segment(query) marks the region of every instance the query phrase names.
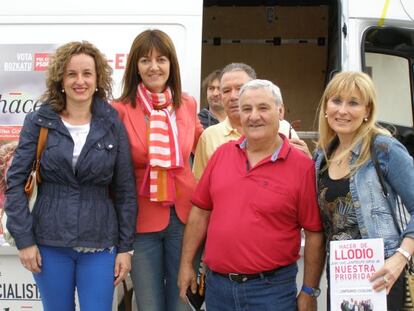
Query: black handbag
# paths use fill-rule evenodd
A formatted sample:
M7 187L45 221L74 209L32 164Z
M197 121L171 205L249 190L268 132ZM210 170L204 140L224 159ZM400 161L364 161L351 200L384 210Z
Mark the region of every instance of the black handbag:
M197 290L195 294L193 294L189 286L188 290L187 288L186 295L190 306L191 306L192 310L199 311L204 311L204 310L200 308L202 307L205 299L205 276L204 272L200 272L199 280L197 284Z

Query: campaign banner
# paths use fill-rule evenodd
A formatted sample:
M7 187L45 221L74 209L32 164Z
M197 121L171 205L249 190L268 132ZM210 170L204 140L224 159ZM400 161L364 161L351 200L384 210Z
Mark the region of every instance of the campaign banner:
M0 311L19 311L23 310L32 311L38 311L42 310L41 298L39 290L33 278L32 274L28 270L24 269L18 259L17 255L9 255L0 253Z
M357 240L330 241L330 289L331 311L356 310L383 311L387 311L386 295L386 291L375 292L372 287L372 283L369 280L375 272L384 265L384 248L383 239L361 239Z
M17 140L22 124L27 113L37 110L41 104L40 97L45 92L46 86L46 71L49 63L50 57L61 43L54 44L0 44L0 144L4 144L11 140ZM113 95L114 99L120 95L121 82L128 55L126 45L121 51L106 47L100 49L106 56L109 64L113 70Z
M24 119L27 113L37 110L41 106L40 97L45 89L45 73L49 62L49 58L56 48L57 44L0 44L0 144L0 209L4 208L4 202L6 186L6 174L16 148ZM16 300L20 299L18 296L27 297L19 292L31 287L21 283L14 288L6 283L2 283L2 277L0 274L0 298L11 297L6 299L12 299L15 292ZM0 237L0 245L3 243L2 238ZM0 228L0 234L2 234L2 228Z
M21 126L26 114L39 108L40 104L39 99L45 89L45 72L47 68L50 56L58 46L53 44L0 44L0 124L0 142L7 143L8 140L14 140L18 139L18 134L9 126Z

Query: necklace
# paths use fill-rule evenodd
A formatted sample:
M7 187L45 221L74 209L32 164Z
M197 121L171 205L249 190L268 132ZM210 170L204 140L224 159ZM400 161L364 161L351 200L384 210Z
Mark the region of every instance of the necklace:
M334 161L334 163L338 166L340 166L342 164L343 160L343 157L342 159Z
M336 159L332 159L331 161L337 166L339 166L345 162L343 161L348 159L348 158L347 154L345 154L340 157L342 158ZM340 155L341 155L342 152L335 152L335 156Z

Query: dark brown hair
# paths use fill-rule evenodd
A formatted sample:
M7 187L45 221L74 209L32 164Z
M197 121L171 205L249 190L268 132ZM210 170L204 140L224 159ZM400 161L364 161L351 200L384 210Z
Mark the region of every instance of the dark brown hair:
M138 72L138 62L141 57L146 57L151 53L153 49L157 50L160 54L168 58L170 62L170 72L167 84L171 89L173 96L173 101L174 107L178 107L181 103L181 82L179 65L177 56L174 45L170 37L165 32L155 29L153 30L147 30L139 34L133 41L128 57L126 67L123 78L122 94L118 100L124 102L129 101L134 108L136 105L136 95L138 84L143 81Z
M209 86L216 80L218 80L220 84L221 70L222 69L217 69L212 72L203 80L201 85L202 89L202 93L201 95L203 107L207 107L208 109L209 105L207 99L207 91Z
M40 99L43 101L47 101L52 107L55 112L62 112L66 107L66 97L64 93L62 93L62 85L64 74L66 67L72 56L82 54L90 55L94 59L97 78L97 87L98 91L93 95L108 101L112 94L112 69L109 65L105 56L92 44L86 41L75 42L70 42L59 47L51 57L48 67L46 77L46 90Z

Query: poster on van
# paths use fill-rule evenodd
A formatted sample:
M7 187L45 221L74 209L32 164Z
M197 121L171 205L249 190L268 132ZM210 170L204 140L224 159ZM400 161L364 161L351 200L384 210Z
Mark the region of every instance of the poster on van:
M2 255L0 258L0 310L7 310L11 311L18 310L32 310L34 311L42 309L41 299L39 290L31 274L28 270L19 268L20 263L16 261L15 256Z
M10 140L17 140L26 114L39 108L42 103L38 100L45 90L45 75L49 61L50 56L60 44L0 44L0 136L0 144ZM113 69L114 89L114 97L119 96L120 90L120 84L128 55L125 49L114 52L108 46L106 50L98 47L106 55L108 62Z
M0 85L0 143L3 144L11 140L17 140L25 115L30 112L37 109L40 104L39 99L45 88L45 71L47 68L50 54L54 51L57 45L45 44L0 44L0 81L2 81Z
M49 44L0 44L0 123L0 209L4 207L6 184L6 173L12 159L13 153L16 148L21 128L26 114L37 109L40 105L39 99L45 88L45 72L47 68L50 54L53 52L57 45ZM11 292L10 288L6 289L8 283L0 283L0 299L13 295L1 294L2 289L7 293ZM0 239L0 245L3 244L3 239ZM0 275L0 280L2 279L2 275Z

